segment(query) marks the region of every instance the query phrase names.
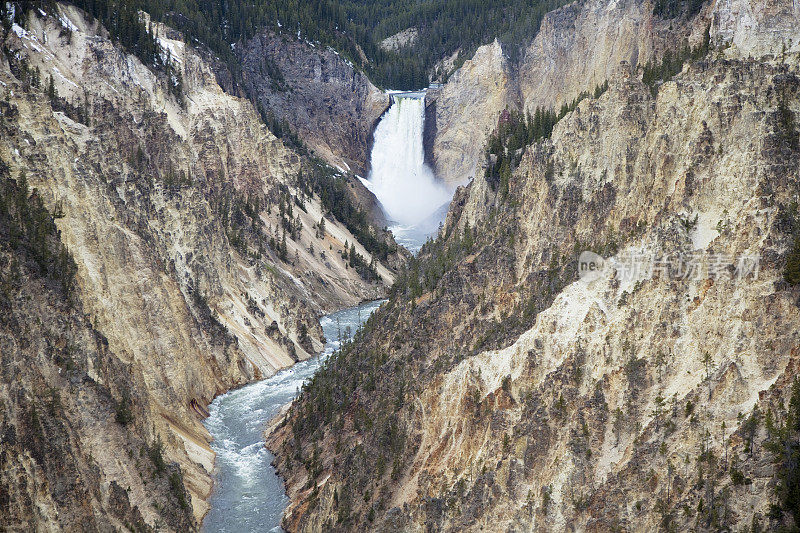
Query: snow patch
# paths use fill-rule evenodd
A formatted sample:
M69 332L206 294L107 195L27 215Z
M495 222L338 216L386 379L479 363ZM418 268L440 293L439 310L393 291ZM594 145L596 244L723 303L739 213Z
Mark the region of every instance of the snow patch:
M109 88L117 94L120 94L118 90L106 80L102 80Z
M163 50L168 52L169 58L175 60L177 63L182 64L182 58L184 50L184 44L179 42L173 41L159 36L159 43ZM162 60L166 61L168 57L162 55Z
M73 86L77 89L81 88L75 83L63 75L58 68L54 66L52 69L59 77L69 84Z
M48 56L52 57L50 54L37 45L38 40L35 35L32 34L17 24L15 23L12 27L12 31L21 39L27 40L31 48L38 53L44 54ZM24 43L22 43L25 48L29 47Z
M14 23L12 27L12 31L20 38L30 38L28 33L25 29L18 25L19 24Z
M62 25L63 26L69 30L73 32L77 32L79 31L77 27L72 22L68 17L58 15L58 19Z

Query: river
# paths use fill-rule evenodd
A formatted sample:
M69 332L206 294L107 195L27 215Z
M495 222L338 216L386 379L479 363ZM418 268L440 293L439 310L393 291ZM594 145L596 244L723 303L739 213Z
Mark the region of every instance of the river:
M203 523L203 530L209 532L281 531L280 522L288 502L282 482L271 466L273 457L264 446L263 428L281 407L294 399L304 381L313 376L327 356L339 347L338 338L347 339L381 303L374 302L338 312L322 318L320 322L328 341L322 355L300 363L268 379L222 395L211 404L205 424L214 439L211 446L216 453L214 489L210 502L211 508ZM416 253L428 237L436 234L440 223L444 219L452 192L437 181L425 161L423 144L425 92L405 93L392 93L392 104L376 128L369 179L363 183L374 192L392 223L398 242Z
M320 320L327 342L323 353L281 372L270 378L227 393L216 398L209 407L210 415L204 423L214 439L211 446L217 455L215 464L214 489L210 502L211 508L203 523L203 531L210 532L282 531L280 521L288 500L282 482L271 465L274 456L265 448L263 432L268 421L286 404L294 399L303 383L314 375L326 358L339 347L339 339L348 339L382 302L378 301L343 310L324 317Z

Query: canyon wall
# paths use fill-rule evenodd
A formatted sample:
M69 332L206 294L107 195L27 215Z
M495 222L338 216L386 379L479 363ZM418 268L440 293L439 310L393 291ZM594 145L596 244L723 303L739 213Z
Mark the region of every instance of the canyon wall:
M452 187L463 184L474 177L477 168L482 162L482 148L496 125L498 113L506 108L534 113L537 108L559 108L562 104L570 102L583 91L590 91L610 78L622 62L634 68L661 57L668 50L675 51L685 45L695 46L702 42L710 19L710 5L693 17L683 15L675 19L665 19L654 14L653 3L636 0L609 2L597 0L581 0L550 12L543 18L540 29L530 44L519 53L519 60L509 61L498 42L479 48L474 57L455 73L435 96L435 116L428 120L438 133L431 149L431 155L437 175Z
M2 399L3 453L4 475L2 527L23 528L37 524L69 529L80 523L182 531L195 528L207 509L213 463L208 434L201 422L205 407L219 393L273 373L322 349L323 341L318 315L383 295L395 274L378 262L375 281L366 281L342 256L346 242L368 260L370 255L343 225L331 217L301 179L306 161L268 131L251 103L223 92L210 66L171 29L154 23L162 56L170 64L168 71L155 72L114 44L103 29L72 7L54 3L53 12L30 10L3 34L4 55L0 60L0 153L6 178L25 182L55 218L58 237L76 263L75 289L67 303L37 285L36 271L20 271L32 284L17 287L4 267L11 311L4 327ZM11 263L18 248L3 248Z
M791 389L798 371L798 289L783 279L788 255L795 257L800 156L800 51L796 50L797 14L792 3L708 3L697 16L711 24L710 51L661 82L645 85L628 49L614 52L627 63L610 65L593 80L590 52L583 67L587 86L607 76L610 88L597 98L588 97L557 124L550 138L529 145L505 188L478 175L468 186L458 188L440 239L427 247L361 336L309 385L267 438L292 498L283 523L288 531L358 530L399 531L562 530L720 530L792 528L799 518L785 497L792 459L783 451L797 445L797 427L800 388ZM576 4L561 36L563 50L579 50L585 34L568 30L575 20L590 17L599 3ZM585 250L603 258L593 276L578 276L578 256ZM672 30L693 39L707 24L677 19ZM582 87L543 87L540 98L572 98ZM628 3L634 13L652 13L652 4ZM644 50L632 29L626 43Z
M477 172L484 142L496 126L499 113L518 99L513 74L499 42L479 48L472 59L465 62L441 88L431 93L428 99L427 128L436 134L427 143L428 156L437 177L452 187L463 184Z
M652 61L660 61L667 51L675 52L685 46L699 46L708 30L714 46L727 47L726 56L745 58L796 51L800 41L800 30L795 23L800 13L800 7L790 2L767 3L735 0L706 3L696 14L687 14L685 5L679 15L671 18L654 14L654 3L638 0L606 1L580 0L548 13L543 19L539 31L516 62L509 61L498 42L483 46L438 90L431 92L428 128L436 133L428 143L428 153L438 177L452 187L464 184L474 177L482 158L482 148L495 126L498 113L507 107L532 113L539 107L556 109L609 80L623 62L634 70Z
M389 106L389 96L374 86L365 75L331 48L267 30L245 43L240 51L245 86L248 92L261 107L279 121L285 121L312 150L331 163L366 178L370 155L372 132L380 117Z
M554 11L544 17L539 33L525 51L520 65L519 78L523 109L533 112L538 107L558 107L574 99L581 91L590 90L610 79L623 61L634 70L652 60L660 60L666 51L674 51L685 45L695 46L702 42L708 23L709 4L694 17L684 15L671 19L654 14L654 3L637 0L624 0L617 2L598 2L594 1L576 2Z

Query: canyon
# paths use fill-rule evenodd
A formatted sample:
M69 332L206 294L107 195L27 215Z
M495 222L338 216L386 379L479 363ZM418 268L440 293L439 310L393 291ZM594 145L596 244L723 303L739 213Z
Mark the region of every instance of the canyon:
M185 45L179 33L154 23L163 53L180 69L181 90L116 45L101 26L68 4L53 4L54 11L29 10L6 32L0 70L2 105L0 148L4 178L27 182L27 192L55 216L56 234L76 263L74 292L60 296L38 281L36 270L14 258L14 248L4 248L3 282L9 314L3 324L2 449L2 528L27 529L45 523L62 527L194 529L208 509L214 455L201 422L212 399L222 392L271 375L320 351L324 341L317 317L334 310L383 296L403 258L395 252L375 264L374 277L367 279L348 263L347 255L372 256L343 224L334 219L302 177L311 163L268 131L250 101L225 93L204 53ZM374 228L375 240L395 249L390 236Z
M800 410L798 287L791 269L798 253L800 145L800 10L794 2L753 0L580 0L554 8L519 50L491 38L437 85L416 94L385 91L370 80L367 55L351 56L295 31L264 27L230 46L240 73L203 44L139 11L157 46L159 68L143 62L97 22L70 3L4 4L0 64L0 354L0 530L199 530L216 496L227 505L240 487L214 493L215 453L237 452L267 477L261 431L287 493L272 509L257 509L239 529L255 529L263 510L289 531L793 530L800 521L790 506ZM241 446L210 437L239 411L245 431ZM422 33L411 27L381 41L385 54L414 45ZM334 340L332 316L347 316L354 329ZM217 507L207 528L221 528L234 517ZM403 227L428 228L407 242Z
M536 38L513 66L498 42L481 49L429 99L429 157L439 176L458 187L439 238L422 250L370 327L306 388L267 438L291 496L283 526L290 531L358 530L366 525L376 531L666 530L773 529L796 527L786 468L775 446L796 449L797 433L780 432L797 417L797 291L783 272L793 246L798 178L798 11L794 3L707 2L694 13L661 18L652 2L575 2L547 15ZM560 107L575 100L548 137L516 151L485 152L492 132L515 131L513 113ZM578 276L578 256L585 250L604 258L605 267L589 278ZM681 58L674 73L652 82L649 72L668 55ZM514 170L498 182L489 171L504 156Z

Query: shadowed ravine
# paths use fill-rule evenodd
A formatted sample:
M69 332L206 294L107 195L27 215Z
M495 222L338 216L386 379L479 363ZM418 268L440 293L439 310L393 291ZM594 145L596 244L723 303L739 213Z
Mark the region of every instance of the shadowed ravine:
M282 514L288 502L282 482L271 465L273 457L265 447L263 433L265 426L281 407L294 399L304 381L312 377L328 356L340 346L340 339L347 340L382 302L378 301L343 310L324 317L320 320L327 342L323 353L277 374L271 378L228 393L215 399L209 409L210 415L204 423L214 439L211 445L216 454L213 494L211 498L211 510L202 524L205 532L279 531Z

